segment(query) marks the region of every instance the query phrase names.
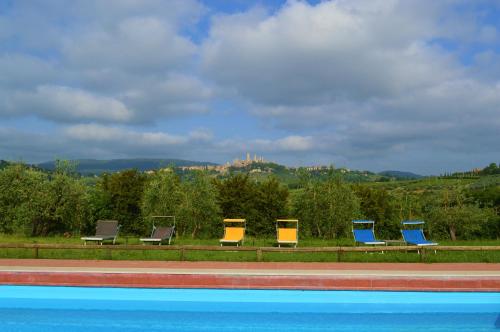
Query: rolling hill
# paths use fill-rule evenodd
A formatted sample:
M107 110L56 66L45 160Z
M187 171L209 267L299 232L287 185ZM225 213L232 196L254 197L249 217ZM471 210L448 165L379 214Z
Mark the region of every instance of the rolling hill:
M106 172L114 172L126 169L137 169L140 171L152 170L173 165L177 167L184 166L218 165L210 162L203 162L175 159L119 159L107 160L85 159L80 159L76 160L72 160L78 165L76 171L82 174L100 174ZM36 166L49 171L55 170L55 161L49 161L47 162L40 163Z

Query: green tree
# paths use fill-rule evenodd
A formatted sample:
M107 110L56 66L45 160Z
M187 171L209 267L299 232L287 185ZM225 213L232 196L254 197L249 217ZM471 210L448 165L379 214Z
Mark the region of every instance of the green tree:
M225 180L215 180L214 183L218 191L218 203L221 209L224 218L247 218L247 216L255 214L254 200L256 195L257 188L255 183L250 180L248 174L238 174L232 176Z
M354 186L354 189L356 194L360 201L360 209L365 218L376 221L375 226L377 230L377 235L384 238L396 238L400 237L400 229L399 221L401 221L396 201L394 197L385 189L376 189L361 185Z
M395 208L397 211L398 221L409 220L415 219L422 218L422 208L423 200L422 198L426 192L418 193L419 194L409 191L405 187L401 187L391 191L391 194L394 199Z
M294 204L294 211L299 218L302 224L302 231L311 236L316 237L334 239L340 237L346 237L350 228L351 220L358 218L360 215L360 209L359 200L354 193L350 186L342 182L340 178L331 175L328 180L323 182L308 180L303 184L303 188L300 194L296 196Z
M50 180L46 182L42 191L41 190L42 197L38 196L40 199L40 204L42 214L40 218L33 219L33 235L46 235L50 233L62 233L66 232L73 233L78 233L87 215L88 204L86 187L82 182L68 174L65 170L56 168L56 172Z
M96 221L102 219L114 219L114 214L112 209L111 198L111 194L103 189L103 178L100 178L96 184L96 185L87 187L87 191L88 217L84 221L81 226L80 230L81 234L93 234L95 231Z
M431 200L425 212L428 221L433 233L439 237L448 237L453 241L460 239L472 239L481 237L486 225L498 218L493 209L489 208L480 208L477 204L467 201L465 194L462 190L454 188L444 190L440 193L429 198Z
M481 174L485 175L489 175L500 174L500 167L495 163L490 163L489 166L485 167L481 172Z
M0 171L0 223L3 232L13 232L36 236L67 232L77 232L86 215L87 208L86 187L78 180L59 169L50 177L45 173L33 169L21 164L14 164Z
M275 224L276 218L287 216L288 194L288 188L280 184L278 180L272 177L267 179L261 183L251 181L248 174L238 174L232 176L224 181L216 180L215 184L218 190L218 201L225 218L245 218L247 222L247 231L249 235L264 236L270 236L275 234Z
M0 227L2 232L9 233L23 233L27 235L31 235L33 222L41 217L41 199L45 196L47 178L46 174L32 169L22 164L12 164L1 170L0 171Z
M182 183L182 190L183 198L179 210L178 226L181 236L188 232L192 238L201 237L215 237L220 236L221 224L220 208L217 202L217 188L205 172L195 172L192 180Z
M172 168L167 168L155 172L147 181L145 185L144 193L141 204L142 213L144 218L154 215L176 215L178 211L179 207L183 200L183 196L180 179L175 173Z
M114 219L117 219L122 226L122 231L127 234L144 234L146 226L141 216L141 200L144 188L145 176L136 170L127 170L111 174L103 174L97 188L104 191L97 196L101 198L108 204L107 211L100 211Z
M478 203L482 207L491 207L496 210L499 215L500 213L500 184L495 186L489 186L485 188L470 190L467 195L473 200Z
M256 185L256 190L254 199L252 200L253 204L253 209L250 210L255 214L249 216L247 221L249 234L260 236L271 236L276 234L275 225L276 219L280 218L287 217L288 213L287 209L289 192L287 187L281 185L277 179L273 177L270 177L263 182Z

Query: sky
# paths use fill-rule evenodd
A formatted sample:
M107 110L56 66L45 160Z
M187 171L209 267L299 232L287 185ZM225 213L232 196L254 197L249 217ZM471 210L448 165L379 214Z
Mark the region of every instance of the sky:
M426 0L336 0L329 1L159 0L34 0L26 1L0 0L0 159L34 162L58 159L174 158L221 163L244 157L246 151L289 166L328 165L375 171L403 170L426 175L483 167L492 162L500 162L500 1Z

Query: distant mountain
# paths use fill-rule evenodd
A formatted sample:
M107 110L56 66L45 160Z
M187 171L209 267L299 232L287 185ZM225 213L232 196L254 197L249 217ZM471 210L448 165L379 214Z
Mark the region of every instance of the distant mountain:
M378 175L395 178L396 179L419 179L424 177L424 176L409 172L399 171L389 170L387 171L379 172Z
M9 162L4 160L0 160L0 169L2 169L10 165L10 163Z
M214 163L193 161L177 159L120 159L106 160L84 159L80 159L76 160L72 160L77 164L77 172L84 174L100 174L106 172L114 172L126 169L137 169L140 171L144 171L167 167L171 165L178 167L183 166L193 166L214 165L218 165ZM43 169L51 171L55 169L55 160L38 164L37 166Z

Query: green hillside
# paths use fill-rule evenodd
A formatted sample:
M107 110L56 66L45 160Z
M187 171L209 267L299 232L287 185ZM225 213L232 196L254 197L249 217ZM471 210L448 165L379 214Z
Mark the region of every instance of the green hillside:
M324 167L306 168L291 168L274 163L253 163L244 167L230 167L227 173L220 173L212 172L213 175L223 179L236 174L249 174L250 178L260 182L272 176L292 189L298 187L300 182L301 177L305 176L322 181L332 176L336 176L347 182L354 183L377 182L387 182L396 181L402 179L396 173L406 174L402 178L404 180L409 173L418 176L412 173L400 172L394 171L393 175L384 175L362 170L352 170L345 168ZM187 172L180 172L185 174Z
M378 174L382 176L386 176L386 177L404 180L407 179L419 179L423 177L424 176L420 175L410 172L396 171L392 170L388 170L388 171L379 172Z
M99 174L107 172L115 172L126 169L136 169L142 172L171 166L179 167L184 166L217 165L213 163L193 161L177 159L120 159L106 160L84 159L79 159L70 162L77 164L76 171L82 175ZM48 171L54 171L56 162L54 161L39 163L37 166Z

